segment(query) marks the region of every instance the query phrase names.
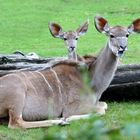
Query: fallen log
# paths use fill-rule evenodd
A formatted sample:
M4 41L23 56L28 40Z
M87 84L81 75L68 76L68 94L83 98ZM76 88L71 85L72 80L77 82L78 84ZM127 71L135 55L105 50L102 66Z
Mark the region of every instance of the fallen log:
M140 81L138 82L128 83L122 84L110 85L108 89L104 92L101 98L102 101L107 101L105 100L112 101L127 101L134 100L139 101L140 99Z
M52 60L55 59L60 59L56 57L57 58L34 58L21 56L19 57L20 56L16 57L16 55L12 56L14 55L5 55L7 56L3 55L5 56L0 56L0 62L1 66L3 64L8 64L11 63L9 64L23 63L21 64L26 63L24 64L29 63L33 63L38 64L47 63Z
M111 83L107 90L104 92L101 98L101 100L107 100L111 101L113 100L118 101L125 100L140 99L140 64L131 64L129 65L123 65L119 66ZM36 58L27 56L25 55L13 54L11 55L0 55L0 76L19 71L31 70L32 71L40 70L48 68L52 66L56 63L60 62L64 60L65 62L66 58L58 57L60 58L42 58L40 57Z
M140 64L130 64L126 65L122 65L118 66L116 74L117 72L126 71L139 70L140 70Z
M106 91L103 94L101 98L101 100L116 101L121 101L136 100L140 100L140 64L133 64L129 65L125 65L119 66L113 79L110 85Z
M140 81L140 68L139 70L131 69L130 71L126 71L125 72L125 68L124 71L121 70L121 72L118 70L120 69L118 69L115 75L115 78L114 76L112 83L111 81L111 85L122 84L127 83ZM127 66L124 66L124 68L126 67L127 69Z
M45 63L41 62L41 59L40 62L42 63L37 64L39 63L34 63L34 60L33 63L18 63L6 64L0 65L0 76L2 76L2 75L7 73L14 72L17 70L29 70L33 71L35 70L39 70L45 67L50 67L56 63L66 60L65 58L52 58L52 59L48 61ZM111 81L111 85L113 85L127 83L140 81L140 65L136 65L135 64L131 65L128 65L118 66L118 68L116 72L115 76L112 82ZM32 62L31 60L30 62Z
M72 62L66 58L52 58L52 59L45 63L42 62L38 64L39 63L35 63L35 65L33 61L33 63L23 63L25 62L19 63L20 62L16 63L8 64L4 64L0 65L0 77L7 74L21 71L39 71L45 69L47 69L59 63L65 62L66 63Z

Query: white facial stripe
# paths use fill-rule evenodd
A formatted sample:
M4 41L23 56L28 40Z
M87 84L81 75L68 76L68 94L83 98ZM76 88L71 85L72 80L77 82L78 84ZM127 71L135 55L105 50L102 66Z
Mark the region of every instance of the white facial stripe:
M110 49L112 50L113 48L112 49L112 44L110 40L110 38L108 42L110 44L108 44Z
M77 44L77 40L73 39L69 39L71 40L66 40L65 43L68 48L73 47L75 47L76 49Z
M120 48L119 47L119 51L124 51L124 49Z
M119 56L118 53L117 47L115 47L111 42L109 38L108 44L110 49L111 49L112 53L118 57Z
M118 43L119 48L120 46L125 47L127 46L127 39L128 41L127 37L117 37Z

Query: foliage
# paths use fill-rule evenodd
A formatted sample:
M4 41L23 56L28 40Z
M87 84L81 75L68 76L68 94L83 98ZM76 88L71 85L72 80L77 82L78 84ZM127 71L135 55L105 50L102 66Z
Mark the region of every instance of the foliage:
M83 125L80 129L72 129L74 130L70 133L67 127L59 131L57 131L54 133L51 132L47 133L43 140L77 140L110 140L127 139L133 139L138 140L140 137L140 124L136 124L132 123L127 124L123 127L116 128L110 129L107 128L102 120L95 120L91 123L87 123ZM59 127L58 129L60 129Z

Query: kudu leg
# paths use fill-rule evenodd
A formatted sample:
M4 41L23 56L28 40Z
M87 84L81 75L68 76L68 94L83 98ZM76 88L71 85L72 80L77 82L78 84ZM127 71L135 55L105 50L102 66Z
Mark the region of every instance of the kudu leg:
M9 118L10 116L9 121L8 127L11 128L34 128L45 127L49 127L55 125L62 125L60 124L64 125L64 124L66 125L67 123L62 119L51 120L37 121L27 122L29 121L24 121L21 116L15 116L15 111L14 113L11 109L9 112Z
M66 122L69 122L82 119L89 119L91 115L92 114L86 114L82 115L73 115L69 117L64 119Z
M23 120L18 120L18 127L13 126L15 127L11 126L9 127L11 128L35 128L44 127L48 127L56 125L67 124L62 120L53 120L39 121L28 122Z
M106 110L107 110L108 107L106 102L100 101L99 102L101 95L100 94L98 95L97 93L95 105L98 107L102 108Z
M9 122L8 127L11 128L34 128L43 127L47 127L55 125L64 124L64 121L59 119L53 120L36 121L33 121L29 122L31 121L27 122L29 121L24 121L22 117L22 114L24 106L24 97L22 97L22 94L16 94L16 99L15 97L9 105L10 105L10 108L8 109L9 113ZM17 104L18 101L21 104Z
M73 115L67 118L62 119L64 120L64 121L69 123L69 122L78 120L83 119L89 119L91 116L91 114L85 114L83 115ZM98 114L99 114L96 110L98 116ZM102 115L101 113L100 115Z
M108 107L108 106L106 102L99 101L97 104L98 106L103 107L106 111Z
M101 96L101 94L99 93L95 93L96 100L95 105L95 112L99 115L104 115L105 113L106 108L107 110L107 104L104 102L100 102L99 100Z

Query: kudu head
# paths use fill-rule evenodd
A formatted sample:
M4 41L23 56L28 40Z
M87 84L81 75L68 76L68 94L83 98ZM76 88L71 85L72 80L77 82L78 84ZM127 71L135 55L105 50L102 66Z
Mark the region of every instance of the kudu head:
M77 49L77 41L80 36L85 34L87 32L89 23L88 20L84 23L84 24L79 27L76 31L71 31L63 32L62 28L59 24L55 23L49 23L49 29L53 37L62 39L62 41L63 39L68 50L68 58L71 59L77 60L76 47Z
M105 33L109 38L108 45L111 50L112 50L113 54L117 56L117 57L121 57L125 50L127 50L127 44L129 35L134 32L139 33L140 33L140 18L137 19L133 21L130 25L130 26L127 27L117 26L110 27L107 21L107 20L102 17L98 16L97 15L94 19L94 23L97 30L101 33Z

